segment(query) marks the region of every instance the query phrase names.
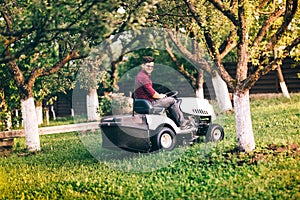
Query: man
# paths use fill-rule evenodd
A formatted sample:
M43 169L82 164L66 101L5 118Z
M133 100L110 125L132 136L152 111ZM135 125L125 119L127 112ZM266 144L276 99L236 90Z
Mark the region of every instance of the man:
M172 97L168 97L164 94L161 94L156 91L155 90L152 85L152 82L150 78L152 72L154 68L154 58L150 56L145 56L143 62L141 71L137 74L135 81L135 98L138 99L145 99L149 101L154 105L152 106L160 106L165 108L169 110L175 119L178 125L179 125L183 128L185 128L189 122L189 120L184 119L184 117L179 107L179 105L176 99Z

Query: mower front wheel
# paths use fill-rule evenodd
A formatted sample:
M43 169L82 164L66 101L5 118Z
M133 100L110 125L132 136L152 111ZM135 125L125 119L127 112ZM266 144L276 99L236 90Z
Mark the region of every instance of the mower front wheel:
M223 127L218 124L210 124L206 134L206 141L209 142L214 142L223 140L224 136L224 131Z
M158 132L156 136L156 150L165 150L170 151L174 149L176 145L177 141L175 133L171 129L167 127L162 127Z

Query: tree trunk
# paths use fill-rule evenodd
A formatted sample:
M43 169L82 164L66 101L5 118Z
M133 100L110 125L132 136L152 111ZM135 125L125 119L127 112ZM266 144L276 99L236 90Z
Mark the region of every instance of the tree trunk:
M72 108L70 109L71 115L71 117L74 118L74 109Z
M43 123L43 111L42 102L37 102L36 105L36 109L37 119L38 125L44 124Z
M200 87L196 89L196 97L202 99L204 99L204 91L203 87Z
M281 81L283 82L280 82L280 86L284 96L289 99L290 99L290 97L287 86L286 85L285 81Z
M17 109L15 109L15 117L17 118L15 126L18 128L20 127L19 120L19 110Z
M5 130L11 130L13 125L12 123L12 119L11 112L10 111L6 111L6 121L5 126L6 124Z
M37 118L34 102L34 98L32 97L30 97L24 100L21 100L22 114L23 119L25 136L26 142L26 146L28 150L32 152L41 150L40 149L40 143L38 127Z
M87 96L86 95L87 101L87 120L90 121L95 121L99 120L100 116L98 112L99 106L98 98L97 89L89 89Z
M1 96L0 103L0 109L4 114L3 119L2 116L0 120L3 120L3 125L2 125L4 130L11 130L12 124L11 113L12 112L8 111L8 106L5 99L4 89L1 89L1 91L0 98Z
M45 110L45 120L47 125L51 124L50 123L50 119L49 110L47 107Z
M249 91L248 91L244 94L238 93L234 93L233 98L234 102L234 106L236 125L236 130L238 141L239 150L245 152L249 152L255 149L255 145L254 136L252 128L252 123L250 110Z
M237 33L239 38L237 49L238 59L236 73L236 84L233 96L234 102L234 106L236 125L236 131L238 140L238 144L239 150L245 152L249 152L255 149L255 145L254 136L252 128L251 114L250 110L249 89L246 89L243 83L247 77L249 57L248 54L248 50L249 40L248 35L246 15L245 4L246 1L240 0L238 10L238 16L240 23L238 27Z
M226 83L220 76L217 72L213 72L212 82L219 108L222 112L228 111L232 110L232 104L230 98L229 91L228 93L228 88Z
M50 108L53 118L53 120L56 120L56 114L54 108L53 104L52 106L51 104Z
M290 99L290 97L287 86L286 85L283 75L280 65L278 65L277 68L278 75L280 83L280 86L283 94L286 98Z
M285 82L281 68L281 66L279 65L277 65L277 72L280 84L281 90L283 94L286 98L290 99L290 95L289 94L288 89ZM278 48L276 47L275 46L273 50L274 56L274 58L277 58L278 57L277 53L278 55L277 51L278 53Z
M204 82L204 72L201 68L200 70L199 68L198 79L196 90L196 97L202 99L204 99L204 90L203 86Z

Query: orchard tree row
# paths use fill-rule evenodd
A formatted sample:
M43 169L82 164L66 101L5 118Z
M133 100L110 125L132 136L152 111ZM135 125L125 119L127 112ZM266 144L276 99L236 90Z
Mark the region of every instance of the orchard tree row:
M250 112L249 91L260 77L277 68L286 57L299 58L300 28L299 0L262 0L258 1L250 0L202 0L198 1L188 0L163 1L159 0L99 1L72 0L68 1L39 1L3 0L0 4L0 72L1 108L8 112L13 108L21 107L27 148L32 151L40 150L40 145L36 107L40 106L42 101L50 101L57 93L72 89L75 85L75 76L81 65L88 66L85 70L92 80L97 80L84 85L92 105L97 106L93 102L98 97L97 90L99 86L106 87L108 91L116 87L121 71L119 62L124 61L124 55L131 57L135 52L135 46L141 46L139 37L147 38L151 42L152 34L143 33L140 28L153 28L161 30L159 43L166 51L175 68L189 79L198 97L203 96L201 90L204 74L211 76L217 96L218 104L222 110L232 109L232 105L228 101L228 87L234 92L233 96L238 144L240 151L252 151L255 147L255 143ZM237 61L236 76L232 77L222 64L229 59ZM100 58L89 60L93 53L93 49L99 45L106 48L99 49ZM132 31L134 37L128 38L121 37L122 33L127 31ZM197 68L191 71L187 64L183 64L182 57ZM248 66L250 62L256 69L249 74ZM121 43L120 48L114 48L114 43ZM183 35L190 39L187 43ZM201 50L208 52L209 58ZM100 71L102 77L97 77ZM150 46L156 47L157 43ZM144 44L144 48L150 47Z

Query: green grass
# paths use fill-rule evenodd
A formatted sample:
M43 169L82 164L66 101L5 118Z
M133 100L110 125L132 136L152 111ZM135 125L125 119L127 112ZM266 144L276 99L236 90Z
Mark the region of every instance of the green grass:
M280 98L262 98L251 101L252 120L256 143L256 150L248 154L236 152L237 144L233 114L224 115L222 120L226 135L224 140L215 145L201 143L188 148L178 148L172 153L142 154L130 155L99 149L97 155L92 156L85 146L89 143L91 152L99 147L99 134L91 133L89 138L92 142L88 143L86 139L89 134L80 136L76 133L69 133L41 136L42 152L31 155L24 151L25 145L24 138L16 139L13 153L8 157L0 157L0 199L300 199L300 150L298 144L300 144L300 94L293 94L291 100ZM157 163L163 164L157 168Z
M57 117L56 120L51 119L49 122L49 124L43 123L40 127L56 126L63 125L78 123L80 123L87 122L86 117L82 117L76 116L76 118L72 117Z

